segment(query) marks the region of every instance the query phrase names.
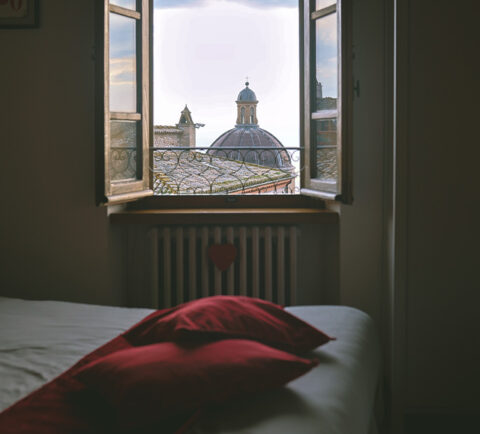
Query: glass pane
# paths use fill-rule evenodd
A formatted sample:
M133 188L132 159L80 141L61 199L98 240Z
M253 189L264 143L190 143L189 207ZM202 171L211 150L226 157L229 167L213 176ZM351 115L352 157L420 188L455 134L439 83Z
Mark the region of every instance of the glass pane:
M337 120L336 116L334 117L315 121L315 135L316 157L316 178L324 182L332 183L332 187L336 187L337 175Z
M140 132L140 122L136 121L112 121L110 127L110 141L111 145L110 162L110 176L111 180L133 180L141 178L140 168L137 162L137 155L140 162L141 151L137 152L138 148L138 139Z
M315 10L319 10L334 4L336 4L336 0L316 0L316 3Z
M129 9L136 10L136 0L110 0L110 4L111 4L123 7Z
M314 84L316 87L316 110L324 110L335 109L337 105L338 89L337 47L337 14L335 13L316 20L316 81Z
M113 13L110 13L110 111L119 112L137 112L136 56L136 20Z

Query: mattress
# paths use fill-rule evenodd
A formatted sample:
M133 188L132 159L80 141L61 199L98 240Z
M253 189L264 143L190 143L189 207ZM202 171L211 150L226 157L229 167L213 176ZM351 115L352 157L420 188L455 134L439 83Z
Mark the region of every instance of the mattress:
M373 413L380 368L380 351L376 329L370 317L357 309L341 306L297 306L286 308L290 312L337 339L311 352L320 360L320 364L307 374L274 391L245 399L232 400L217 408L209 410L191 430L191 434L288 434L365 434L375 432ZM150 309L111 307L53 301L30 301L0 297L0 411L65 371L85 355L118 335L150 313Z

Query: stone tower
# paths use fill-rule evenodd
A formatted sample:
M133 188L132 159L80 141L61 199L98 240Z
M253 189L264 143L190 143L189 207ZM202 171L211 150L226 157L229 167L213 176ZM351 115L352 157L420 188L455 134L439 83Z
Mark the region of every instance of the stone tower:
M196 128L195 124L192 119L191 113L186 104L185 107L181 113L179 123L175 126L183 131L183 133L180 137L180 142L179 146L184 147L195 148L196 144Z

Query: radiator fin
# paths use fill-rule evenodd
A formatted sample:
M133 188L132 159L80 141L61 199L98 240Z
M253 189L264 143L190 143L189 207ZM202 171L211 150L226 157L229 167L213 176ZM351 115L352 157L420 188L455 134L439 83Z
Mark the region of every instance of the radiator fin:
M169 307L191 300L206 296L223 294L252 296L272 301L284 305L291 305L295 303L295 293L297 282L297 244L298 230L296 226L217 226L180 226L153 228L151 232L152 272L152 292L151 299L156 307ZM237 250L237 256L233 264L223 273L208 259L208 247L213 244L225 244L234 244Z

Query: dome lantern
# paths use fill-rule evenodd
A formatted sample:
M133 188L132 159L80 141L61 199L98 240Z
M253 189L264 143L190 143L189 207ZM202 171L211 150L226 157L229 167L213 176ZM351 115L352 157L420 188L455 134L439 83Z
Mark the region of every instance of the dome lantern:
M248 80L245 84L245 88L239 93L236 101L237 105L237 119L236 124L239 126L258 126L258 121L256 113L256 109L258 102L254 91L249 88L249 84Z

